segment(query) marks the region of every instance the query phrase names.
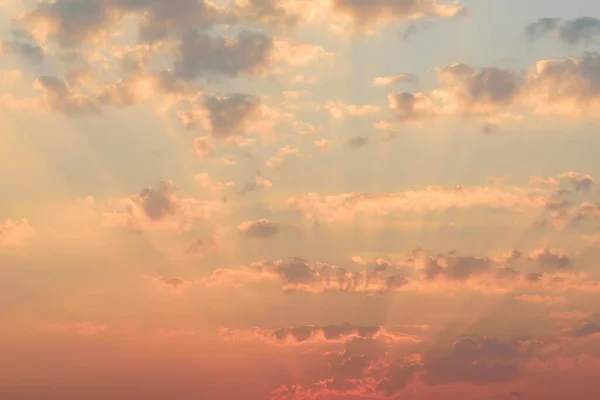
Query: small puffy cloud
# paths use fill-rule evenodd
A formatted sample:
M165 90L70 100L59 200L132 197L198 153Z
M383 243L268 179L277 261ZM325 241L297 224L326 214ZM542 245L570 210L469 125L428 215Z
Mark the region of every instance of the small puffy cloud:
M365 136L355 136L357 137L352 137L346 140L347 145L351 147L351 148L358 149L365 147L368 143L369 142L369 138Z
M230 188L234 185L233 182L222 182L216 181L211 178L208 173L203 173L194 175L194 179L200 187L204 189L211 194L222 197L226 196Z
M22 219L17 221L9 219L0 225L0 248L5 248L22 246L26 241L30 239L35 230L31 227L26 219Z
M589 191L590 187L595 184L595 179L590 175L582 175L576 172L568 172L559 176L559 178L566 180L573 184L575 188L575 190L580 191Z
M210 138L205 136L203 137L199 137L194 139L193 143L193 147L194 151L197 155L205 157L209 157L213 155L215 150L213 146L210 142Z
M315 140L314 144L318 149L323 151L327 150L331 147L332 143L330 140L326 139L322 138L324 139Z
M104 324L98 324L90 322L80 322L76 323L56 323L50 324L45 327L52 332L66 333L87 336L95 336L105 332L108 327Z
M261 111L260 99L254 96L243 94L233 94L226 96L207 96L199 107L191 111L181 113L180 116L186 126L193 126L199 123L203 129L216 138L226 138L231 136L243 134L251 122L259 118Z
M493 114L504 107L511 105L519 93L521 86L521 79L519 75L509 69L487 68L477 71L465 64L454 64L438 70L438 79L446 86L433 92L433 96L442 101L445 112L456 113L464 115L488 115Z
M537 262L541 265L545 267L557 269L568 269L573 267L573 261L570 255L560 250L546 248L544 247L539 249L532 252L529 258Z
M279 225L275 223L271 222L267 219L261 219L254 221L247 221L243 222L238 226L238 230L244 233L247 237L252 238L263 238L275 236L279 231Z
M245 184L242 188L239 193L241 195L245 195L249 193L253 192L257 189L264 188L268 188L272 187L272 182L269 180L264 178L259 171L256 175L254 180Z
M206 220L222 215L223 207L220 201L202 200L181 196L174 185L168 181L161 181L158 186L145 188L138 193L127 198L112 199L108 203L103 214L105 226L118 227L135 232L141 232L152 229L178 229L189 230L193 222L199 220Z
M328 111L331 117L336 120L342 120L351 117L367 117L375 115L380 112L382 108L379 106L367 104L363 105L347 104L342 101L339 100L335 101L330 101L321 107Z
M420 123L431 119L437 116L438 112L432 100L422 93L414 93L402 92L400 93L393 93L388 95L389 107L398 121L410 123Z
M299 156L299 149L286 145L278 150L275 156L271 157L265 164L268 168L275 170L281 168L285 162L288 157L294 155Z
M530 24L526 27L526 33L530 39L535 40L543 36L551 35L556 37L560 40L572 45L579 44L577 43L591 41L600 36L600 20L593 17L581 17L569 20L565 20L558 18L542 18L537 21Z
M377 77L370 81L370 85L377 87L390 86L394 85L400 82L417 83L418 79L415 75L411 74L398 74L396 75L380 77Z
M359 256L353 256L352 259L353 262L360 265L366 265L366 262Z

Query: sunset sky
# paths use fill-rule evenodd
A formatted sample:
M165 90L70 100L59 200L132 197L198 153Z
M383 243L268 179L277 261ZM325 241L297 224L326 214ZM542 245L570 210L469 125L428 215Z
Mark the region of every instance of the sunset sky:
M0 0L0 400L313 400L395 399L426 400L600 400L600 18L600 2L586 0L83 0Z

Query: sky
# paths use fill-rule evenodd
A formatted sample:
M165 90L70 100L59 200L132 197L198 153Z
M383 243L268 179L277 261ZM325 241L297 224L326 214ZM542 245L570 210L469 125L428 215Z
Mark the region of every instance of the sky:
M600 3L586 0L52 0L0 0L0 399L81 400L313 400L395 399L426 400L590 400L600 398L600 165L597 154L600 147Z

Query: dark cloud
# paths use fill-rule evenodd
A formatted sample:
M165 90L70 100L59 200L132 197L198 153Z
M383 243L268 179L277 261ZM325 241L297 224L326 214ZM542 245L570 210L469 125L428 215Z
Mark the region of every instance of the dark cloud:
M62 46L78 46L102 37L108 34L123 18L127 14L133 13L140 16L139 31L139 39L144 42L152 42L193 29L200 29L209 27L221 17L220 12L212 3L202 0L58 0L53 2L41 2L30 12L25 15L22 21L34 32L40 24L49 27L49 38L57 41Z
M157 188L149 187L142 190L136 199L141 208L149 219L155 221L161 220L176 213L176 203L173 195L175 188L171 183L162 181Z
M560 178L564 179L570 182L574 187L576 191L585 191L585 192L589 191L591 187L595 184L595 179L590 175L582 175L576 172L569 172L561 175L560 174Z
M42 106L53 112L61 113L70 116L79 116L87 114L95 114L99 113L99 109L90 97L80 94L74 93L66 83L58 78L46 76L42 76L36 80L34 86L44 92L41 100Z
M533 23L529 24L526 28L526 32L530 39L534 40L547 35L554 34L561 40L572 45L577 44L581 42L590 41L600 36L600 20L592 17L582 17L570 20L565 20L558 18L543 18Z
M35 40L30 34L25 31L17 30L12 30L12 40L0 42L0 50L14 53L33 64L40 64L45 60L46 54L44 49Z
M503 341L497 338L489 337L463 337L453 343L449 352L433 353L424 357L422 380L426 385L432 385L465 382L476 384L487 384L508 382L518 377L520 369L519 361L526 357L530 354L530 344L517 340Z
M593 335L600 333L600 324L594 323L595 322L584 321L569 331L570 336L577 338L581 338Z
M243 134L248 127L249 123L258 118L261 114L261 103L259 98L245 94L232 94L224 96L213 96L207 95L197 109L180 113L180 118L188 127L197 125L198 124L215 138L222 139Z
M355 137L349 138L346 142L349 146L353 148L358 149L365 147L368 143L369 142L369 138L365 136L357 136Z
M273 223L266 219L263 219L255 221L248 221L243 223L239 225L238 229L244 233L247 237L252 238L263 238L275 236L279 231L279 224Z
M162 276L158 278L161 282L174 288L177 288L182 285L186 283L187 282L183 279L179 277L173 276Z
M269 65L274 45L272 38L262 33L256 33L243 30L234 38L228 38L221 36L214 36L193 32L186 35L179 46L173 72L176 77L185 80L192 80L200 76L222 76L235 77L242 73L249 73Z

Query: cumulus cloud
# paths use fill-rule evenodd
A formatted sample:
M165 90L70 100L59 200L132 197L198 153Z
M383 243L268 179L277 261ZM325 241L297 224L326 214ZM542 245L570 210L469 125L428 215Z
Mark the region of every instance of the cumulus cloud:
M535 40L543 36L552 35L564 42L573 45L583 42L591 41L600 36L600 20L592 17L582 17L569 20L557 18L542 18L537 21L530 24L526 27L526 33L530 39Z
M397 121L411 123L420 123L431 119L437 116L438 112L432 100L427 96L422 93L414 93L403 92L399 93L393 93L388 95L389 107Z
M220 16L221 10L211 2L203 0L177 0L172 2L144 0L58 0L53 2L41 2L23 17L22 21L33 35L41 41L55 40L62 46L75 46L106 39L109 34L127 14L135 14L141 17L138 26L140 40L148 42L156 41L195 28L209 28Z
M210 138L205 136L203 137L199 137L194 139L193 144L193 149L197 155L205 157L209 157L213 155L215 150L213 145L210 142Z
M488 68L477 71L465 64L454 64L438 70L438 78L446 87L434 90L433 96L442 101L445 112L457 113L463 115L489 115L511 104L517 96L521 87L521 77L516 73L508 69Z
M192 111L179 114L182 120L186 126L193 126L198 123L212 136L216 138L226 138L235 135L239 135L245 132L251 122L259 118L261 106L259 98L245 94L233 94L226 96L207 96L199 107Z
M188 197L184 197L179 194L174 184L168 181L161 181L158 186L145 188L138 193L127 198L112 199L105 207L106 209L103 214L105 226L114 227L119 227L130 231L137 232L153 229L178 229L189 230L193 222L199 220L206 220L223 214L223 207L221 201L205 200L200 200Z
M274 47L273 39L265 34L246 31L241 31L234 39L221 36L211 36L207 34L191 33L185 36L178 49L176 59L173 70L176 77L185 80L192 80L200 76L224 76L235 77L242 73L252 73L270 65L270 57Z
M262 219L254 221L247 221L243 222L238 226L238 230L244 233L247 237L252 238L263 238L275 236L279 231L279 225L270 221L266 219Z
M590 187L595 184L595 179L590 175L582 175L576 172L568 172L559 176L559 178L566 180L573 184L573 185L577 191L589 191Z
M24 244L30 239L34 232L34 229L30 225L26 219L17 220L17 221L9 219L0 225L0 248L5 248L22 246Z
M323 222L331 222L352 220L360 214L379 216L385 216L393 213L406 212L440 212L455 208L473 208L480 207L496 209L517 210L529 208L543 208L546 202L544 198L520 188L474 187L460 187L449 189L438 187L429 187L425 189L393 193L350 193L328 196L324 196L314 193L292 197L285 202L289 206L296 209L307 219Z

